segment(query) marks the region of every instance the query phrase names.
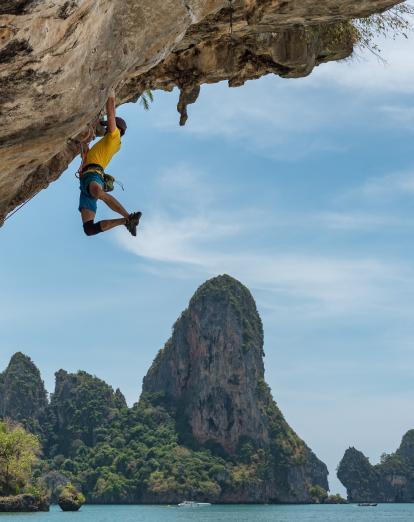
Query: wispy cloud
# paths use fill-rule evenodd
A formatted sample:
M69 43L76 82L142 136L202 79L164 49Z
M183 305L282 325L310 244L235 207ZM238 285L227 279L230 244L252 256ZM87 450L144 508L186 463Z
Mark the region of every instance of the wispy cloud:
M397 216L393 213L383 213L381 214L373 212L371 213L358 210L342 211L344 212L332 211L323 212L314 217L320 220L321 224L332 230L343 231L368 231L378 229L384 230L384 228L393 228L397 227L401 228L412 227L414 226L413 220L407 220Z
M246 229L245 213L236 211L225 213L214 208L214 192L211 186L207 205L200 196L196 179L203 185L202 175L197 171L193 178L190 167L181 166L161 174L160 192L165 191L174 208L173 193L186 211L179 216L166 212L153 214L143 225L139 240L132 239L125 231L120 231L116 237L120 246L150 263L166 263L171 268L178 267L177 276L190 272L203 273L206 277L225 272L230 273L252 287L265 288L274 294L278 302L290 303L307 309L311 312L332 313L354 312L358 309L389 307L395 306L395 295L401 285L414 284L413 275L409 268L400 263L368 256L358 256L350 252L346 254L333 254L329 251L317 253L306 250L290 252L285 247L282 252L277 246L277 237L269 244L255 247L248 237L260 233L267 227L271 230L271 216L266 220L250 220ZM332 213L328 212L302 217L305 227L311 220L315 226L326 227L347 229L377 226L386 221L384 217L367 215ZM188 191L180 190L183 179L187 182ZM180 168L184 171L184 179L179 174ZM263 208L257 214L263 218ZM153 264L151 270L158 269Z
M414 92L414 68L412 64L412 57L414 53L414 32L410 32L407 39L402 38L377 40L381 51L381 59L368 51L356 51L354 57L348 60L329 64L329 66L322 66L309 77L309 85L317 86L326 85L342 87L346 89L358 90L359 95L364 96L368 94L369 96L389 93L410 94Z
M406 104L401 105L395 104L387 104L380 107L380 111L397 125L401 128L402 127L410 130L414 129L414 107Z
M325 103L323 96L317 89L310 90L300 86L297 80L288 80L272 77L267 77L258 82L249 82L242 88L229 88L225 82L215 86L203 86L201 94L203 102L190 107L190 118L185 128L179 131L203 139L223 138L229 141L241 143L245 148L267 157L289 161L298 161L312 154L327 151L343 151L347 148L345 144L341 144L327 136L317 135L317 131L325 127L339 127L338 111L321 110ZM155 128L176 132L176 125L166 113L154 122Z
M340 197L349 203L351 200L357 201L362 199L374 201L388 200L392 200L396 198L403 198L407 196L411 198L414 192L414 171L407 171L405 172L398 172L369 178L360 185L343 193Z
M225 82L214 86L203 86L200 97L203 101L190 106L190 117L186 127L178 132L202 139L222 138L230 142L235 142L254 153L273 159L291 162L299 162L305 158L326 152L341 153L348 151L350 146L347 140L338 138L333 134L355 124L371 127L374 117L380 126L391 120L412 127L413 123L413 109L407 109L408 98L414 91L414 68L411 64L414 51L414 32L410 40L388 40L380 42L386 62L382 62L367 51L351 60L321 65L307 78L287 80L270 76L254 82L249 82L242 88L229 88ZM152 124L158 129L177 132L175 120L167 112L160 114ZM355 91L352 99L348 95L349 89Z

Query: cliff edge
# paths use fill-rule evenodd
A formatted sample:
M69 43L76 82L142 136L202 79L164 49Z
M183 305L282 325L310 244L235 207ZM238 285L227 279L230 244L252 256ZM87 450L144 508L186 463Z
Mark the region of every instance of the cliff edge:
M343 24L354 18L368 16L399 4L400 0L224 0L47 0L3 0L0 6L0 116L2 123L0 131L0 152L2 160L0 175L0 226L7 214L58 178L79 151L79 140L102 109L110 89L116 86L120 103L136 100L145 89L182 90L178 106L183 125L187 117L187 104L195 102L202 84L228 80L230 86L237 86L270 72L290 79L308 75L317 64L350 56L354 42L352 32L343 30Z

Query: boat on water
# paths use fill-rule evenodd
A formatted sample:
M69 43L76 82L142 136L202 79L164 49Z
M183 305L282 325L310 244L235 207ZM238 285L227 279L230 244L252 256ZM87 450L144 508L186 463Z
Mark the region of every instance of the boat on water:
M189 508L202 507L211 506L211 503L200 502L190 501L184 501L180 503L179 502L178 507L185 507Z
M358 503L358 506L361 507L373 507L377 506L377 503Z

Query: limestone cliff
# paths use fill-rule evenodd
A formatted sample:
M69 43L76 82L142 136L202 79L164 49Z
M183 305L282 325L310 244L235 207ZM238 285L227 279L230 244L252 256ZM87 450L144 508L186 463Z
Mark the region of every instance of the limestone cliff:
M47 394L38 369L33 363L30 358L21 353L16 353L11 359L7 368L0 376L0 418L8 418L14 421L23 423L29 429L38 433L44 420L48 405Z
M57 372L55 390L48 403L37 369L27 357L17 353L0 379L0 405L7 405L2 411L25 423L35 417L39 422L29 425L39 430L43 447L43 458L36 474L54 497L59 486L71 482L82 490L89 503L177 503L186 498L214 502L299 502L317 502L315 491L324 493L328 488L326 467L289 426L273 399L264 378L262 325L252 294L240 283L227 275L211 279L200 287L175 325L172 336L156 358L145 379L141 399L131 408L127 407L123 395L98 378L81 371L74 374L61 370ZM37 411L47 412L38 417ZM19 382L23 393L18 393Z
M182 90L179 105L182 124L186 119L186 106L197 98L200 84L227 79L232 87L271 72L289 78L304 76L321 63L350 56L354 41L349 33L334 30L336 25L352 18L366 16L398 4L399 0L139 0L4 0L0 4L0 152L2 161L0 171L0 225L7 213L59 177L79 150L78 140L102 108L110 88L114 86L118 88L120 103L136 100L145 88L171 90L175 85ZM233 31L230 36L230 19Z
M384 454L381 459L381 464L371 465L367 457L354 448L349 448L345 453L338 468L338 477L346 488L349 502L414 502L414 430L410 430L404 436L400 446L395 453L389 455Z
M261 449L269 472L267 481L252 481L246 489L229 491L222 495L221 501L266 502L270 501L287 502L303 502L310 501L309 489L316 484L328 490L326 466L320 461L288 425L273 399L264 378L263 351L263 328L254 300L247 288L231 277L224 275L210 280L200 287L175 325L171 339L159 353L143 382L143 393L162 394L164 403L176 420L181 441L190 446L208 447L218 454L228 455L237 461L244 452Z
M55 391L51 397L49 412L49 417L51 425L51 431L46 445L47 451L67 455L71 454L73 444L79 444L79 442L91 447L96 445L99 435L99 430L104 428L116 418L120 410L127 406L125 399L119 390L114 391L111 387L103 381L83 371L73 374L60 370L55 374L56 378Z

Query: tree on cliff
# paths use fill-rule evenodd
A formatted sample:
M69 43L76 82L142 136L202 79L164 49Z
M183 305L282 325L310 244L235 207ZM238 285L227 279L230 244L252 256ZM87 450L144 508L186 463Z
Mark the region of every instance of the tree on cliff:
M404 2L382 13L372 15L368 17L358 19L353 21L353 28L355 32L355 37L356 43L360 48L369 50L378 56L381 51L380 46L375 42L379 38L390 38L395 39L398 35L408 39L408 32L412 30L412 17L414 13L414 7Z
M0 422L0 495L7 495L19 493L20 489L27 485L30 480L33 466L38 460L38 456L40 452L40 444L38 438L34 435L27 433L23 427L6 422Z

